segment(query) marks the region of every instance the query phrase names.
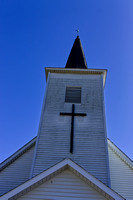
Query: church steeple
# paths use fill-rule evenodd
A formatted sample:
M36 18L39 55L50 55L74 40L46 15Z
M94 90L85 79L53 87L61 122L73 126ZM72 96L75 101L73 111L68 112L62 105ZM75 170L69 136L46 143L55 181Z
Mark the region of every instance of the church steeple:
M79 36L75 40L66 65L66 68L45 68L47 79L47 87L43 107L37 139L36 147L31 176L35 176L60 162L65 158L70 159L83 168L92 175L107 185L110 185L109 175L107 143L104 112L104 85L106 74L106 70L96 69L88 69Z
M69 55L65 68L74 68L87 69L87 65L85 57L82 46L79 36L78 35L74 42L73 46Z

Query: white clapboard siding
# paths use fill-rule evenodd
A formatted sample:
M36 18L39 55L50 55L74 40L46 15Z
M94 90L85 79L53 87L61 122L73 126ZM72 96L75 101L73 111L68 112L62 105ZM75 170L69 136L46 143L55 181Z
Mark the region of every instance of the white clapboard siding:
M0 173L0 195L1 195L21 184L27 180L28 180L30 175L32 162L33 158L34 146L33 146L22 155L9 165L3 169Z
M86 183L76 176L71 172L69 170L65 170L65 171L56 176L48 181L47 181L41 185L24 195L17 199L20 200L36 200L40 199L45 200L78 200L85 200L89 199L94 200L105 200L105 198L98 192Z
M42 115L40 123L40 127L39 131L36 155L33 170L33 176L34 176L47 169L66 158L70 158L71 159L100 180L107 185L109 181L108 178L108 159L106 139L105 121L104 114L104 107L103 82L102 75L91 75L93 74L86 75L64 74L50 74L49 80L47 84L47 88L45 101L44 106L42 110ZM74 137L73 154L70 153L70 144L71 122L71 116L61 116L60 112L72 112L72 103L65 103L66 88L69 87L81 87L81 104L75 104L75 112L88 114L84 117L75 117L74 122Z
M109 160L110 172L111 184L111 188L117 192L121 195L128 200L133 200L133 169L124 161L109 147L108 149L109 153Z

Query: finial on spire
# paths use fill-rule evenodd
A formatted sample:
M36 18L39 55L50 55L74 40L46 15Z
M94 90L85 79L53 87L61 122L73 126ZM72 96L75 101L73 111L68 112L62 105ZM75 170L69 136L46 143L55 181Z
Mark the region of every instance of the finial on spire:
M77 36L79 36L79 29L74 30L77 32Z

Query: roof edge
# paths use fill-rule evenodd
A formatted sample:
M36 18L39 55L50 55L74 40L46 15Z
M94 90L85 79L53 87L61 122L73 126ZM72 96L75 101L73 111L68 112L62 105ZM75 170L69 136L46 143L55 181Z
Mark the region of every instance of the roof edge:
M91 68L86 69L72 68L61 68L49 67L45 67L45 71L46 81L48 77L49 72L50 73L59 73L64 74L62 73L67 74L80 74L85 75L92 74L96 75L100 74L98 75L103 75L103 86L105 86L106 79L107 73L108 70L106 69L89 69Z
M108 145L116 154L117 155L130 167L133 169L133 161L119 148L108 138L107 141L108 139Z
M78 165L71 160L70 159L66 159L58 163L52 167L36 176L19 186L5 194L6 195L1 196L1 200L8 199L16 197L17 198L33 189L33 188L51 178L52 174L54 176L56 175L68 167L69 167L81 176L91 184L91 186L101 193L102 193L103 196L113 199L122 200L124 200L124 198L108 187L100 181L86 171Z
M27 143L22 147L19 149L13 154L1 163L0 164L0 171L1 171L13 162L19 157L22 155L33 146L34 146L34 145L36 141L37 136L35 137Z

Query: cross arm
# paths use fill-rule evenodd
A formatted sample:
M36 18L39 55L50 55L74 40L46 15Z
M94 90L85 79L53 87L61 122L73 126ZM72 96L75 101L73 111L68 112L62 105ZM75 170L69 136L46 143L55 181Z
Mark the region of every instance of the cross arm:
M74 116L83 116L83 117L88 115L85 113L73 113ZM72 113L70 113L60 112L60 115L63 116L72 116Z

